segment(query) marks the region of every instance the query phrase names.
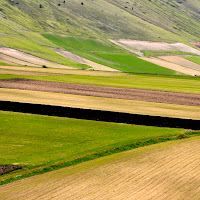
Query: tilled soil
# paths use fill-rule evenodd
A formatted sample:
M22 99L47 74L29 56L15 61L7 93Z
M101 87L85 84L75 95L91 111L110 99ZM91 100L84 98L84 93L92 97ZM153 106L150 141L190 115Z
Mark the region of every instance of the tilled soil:
M174 104L194 106L200 106L200 95L198 94L171 92L151 90L124 88L113 87L103 86L89 85L83 84L65 83L45 81L34 80L24 79L2 79L0 82L0 88L18 89L25 90L41 91L48 92L60 93L80 95L100 97L114 98L121 99L135 100L152 102L163 103Z

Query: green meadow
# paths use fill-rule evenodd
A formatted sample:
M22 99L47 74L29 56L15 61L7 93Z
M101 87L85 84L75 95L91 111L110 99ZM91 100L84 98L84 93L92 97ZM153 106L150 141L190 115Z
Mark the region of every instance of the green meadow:
M116 123L99 122L95 121L56 117L19 113L0 111L0 138L1 142L0 155L0 164L11 164L16 163L30 165L42 165L64 159L70 159L74 157L78 157L100 151L137 142L141 140L159 137L177 135L185 131L182 129L162 128L146 126L122 124Z

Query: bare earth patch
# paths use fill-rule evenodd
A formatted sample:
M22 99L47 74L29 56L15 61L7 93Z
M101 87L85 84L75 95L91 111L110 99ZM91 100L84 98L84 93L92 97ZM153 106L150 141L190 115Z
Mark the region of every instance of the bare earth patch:
M175 63L179 65L183 66L196 70L200 71L200 65L188 60L183 58L179 56L159 56L158 58L174 63Z
M120 71L100 64L86 59L82 57L76 55L72 53L65 50L60 49L56 49L55 51L66 58L72 61L79 63L86 64L92 67L92 69L102 71L118 72Z
M73 67L71 67L63 65L49 61L46 60L29 54L13 49L4 47L1 47L0 49L0 53L5 55L7 56L7 60L9 61L14 58L16 60L22 60L20 61L31 63L35 65L33 66L41 65L39 66L45 65L49 67L60 68L73 69ZM14 62L14 61L15 60L11 61Z
M149 62L153 63L166 68L170 69L186 74L194 76L196 75L200 75L200 71L199 71L185 67L184 67L180 65L169 62L168 61L157 58L151 57L152 58L141 57L139 58Z
M182 199L187 200L200 200L200 159L199 155L200 147L200 140L198 136L197 138L192 139L162 143L132 150L116 154L80 164L75 166L61 169L25 179L5 185L0 186L0 199L8 199L6 200L17 199L23 200L32 199L51 199L60 200L64 199L73 200L122 200L144 200L148 199L165 200L167 199L174 200Z
M19 89L24 90L28 90L48 92L60 93L80 95L88 96L103 97L120 99L135 100L152 102L163 103L177 104L182 105L196 106L200 106L200 95L198 94L183 93L171 92L159 91L139 89L125 88L112 87L81 84L67 83L56 82L44 81L35 80L21 79L0 79L0 88Z
M200 55L200 51L196 49L182 43L172 43L172 44L164 42L160 42L142 41L136 40L124 39L120 39L116 42L119 42L125 45L132 47L137 50L145 50L160 51L181 51L186 52L193 53L197 55Z

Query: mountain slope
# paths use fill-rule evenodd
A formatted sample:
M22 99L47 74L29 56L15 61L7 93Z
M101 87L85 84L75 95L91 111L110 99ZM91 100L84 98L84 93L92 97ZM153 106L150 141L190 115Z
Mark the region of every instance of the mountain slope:
M200 11L200 2L196 0L179 0L175 1L163 0L159 1L155 0L129 0L125 1L113 0L69 0L65 1L55 0L40 0L36 1L24 0L0 0L0 45L18 49L37 56L56 62L63 64L74 66L76 65L60 55L54 52L54 48L60 47L43 37L43 34L61 35L61 36L97 39L102 41L109 46L115 46L106 39L127 38L141 40L161 41L172 42L180 42L187 43L200 40L199 34L200 26L198 22L200 18L199 9Z

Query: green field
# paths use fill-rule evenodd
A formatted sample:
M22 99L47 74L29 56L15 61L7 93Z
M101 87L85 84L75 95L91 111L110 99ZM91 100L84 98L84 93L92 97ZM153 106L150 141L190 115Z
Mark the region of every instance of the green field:
M144 139L148 139L154 137L174 135L184 132L184 129L176 129L152 127L133 125L110 123L75 119L54 117L37 115L17 113L0 111L0 138L1 142L0 155L1 155L0 162L2 164L10 164L15 163L31 165L43 165L47 163L51 163L59 160L72 158L74 156L80 156L89 153L114 147L132 143Z
M47 34L43 34L44 37L48 39L55 44L64 48L64 49L83 57L93 61L110 67L124 72L141 73L147 73L160 74L173 75L177 74L177 72L148 62L140 59L138 58L133 54L110 43L110 44L103 43L102 41L90 39L78 38L64 37L51 35Z
M117 76L114 76L112 72L110 77L107 72L106 76L92 76L92 72L91 75L74 75L52 76L31 76L9 75L0 75L0 79L19 78L25 78L38 80L51 81L60 82L77 83L84 84L99 85L117 87L124 87L131 88L146 89L157 90L177 92L193 93L200 94L200 80L199 78L191 77L184 77L168 76L146 75L141 75L123 74L120 76L117 72ZM98 72L95 73L98 74Z
M183 57L189 60L198 64L200 64L200 57L191 57L187 56L189 57Z

